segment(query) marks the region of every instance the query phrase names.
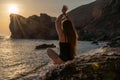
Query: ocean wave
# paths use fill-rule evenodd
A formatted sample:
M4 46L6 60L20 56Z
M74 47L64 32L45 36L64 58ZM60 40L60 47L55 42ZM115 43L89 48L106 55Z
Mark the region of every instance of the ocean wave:
M49 64L49 62L48 62L44 64L34 68L34 69L27 72L22 73L11 79L9 80L16 80L20 79L20 80L24 78L27 78L27 77L30 78L30 74L31 75L37 74L35 73L40 71L41 73L44 72L45 74L44 69L46 66L48 70L47 64L48 66ZM36 79L34 78L32 77L32 79ZM42 70L41 71L41 69L42 69ZM45 70L46 70L46 69L45 68ZM35 77L35 76L34 75L34 77ZM28 80L28 79L27 79L27 80Z

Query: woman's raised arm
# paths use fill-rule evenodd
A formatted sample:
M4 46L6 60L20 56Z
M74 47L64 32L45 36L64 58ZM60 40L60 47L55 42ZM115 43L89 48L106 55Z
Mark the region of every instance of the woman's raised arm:
M63 14L59 15L56 21L56 29L60 42L61 40L61 36L63 36L63 35L62 22Z

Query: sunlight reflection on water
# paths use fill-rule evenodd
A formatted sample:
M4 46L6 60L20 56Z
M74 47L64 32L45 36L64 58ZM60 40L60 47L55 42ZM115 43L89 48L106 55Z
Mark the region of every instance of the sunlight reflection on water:
M58 52L59 51L58 46L58 41L50 40L52 41L38 40L23 40L19 39L15 40L8 39L2 40L0 38L0 80L8 80L15 77L20 75L21 74L25 74L23 73L28 72L32 70L37 69L35 68L43 65L50 61L51 61L50 58L49 59L46 53L46 50L35 50L35 46L39 45L40 44L46 43L50 44L53 43L58 47L53 49ZM91 45L91 42L79 41L78 44L79 44L78 47L78 53L82 53L90 50L98 48L104 44L104 43L99 44L101 45Z

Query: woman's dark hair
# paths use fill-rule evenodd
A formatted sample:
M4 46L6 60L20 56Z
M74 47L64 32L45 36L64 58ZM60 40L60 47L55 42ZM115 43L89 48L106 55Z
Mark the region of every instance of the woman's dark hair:
M73 55L76 55L76 45L78 37L77 33L73 24L70 20L65 20L63 23L63 30L65 37L65 38L68 42L69 43L70 43L71 48Z

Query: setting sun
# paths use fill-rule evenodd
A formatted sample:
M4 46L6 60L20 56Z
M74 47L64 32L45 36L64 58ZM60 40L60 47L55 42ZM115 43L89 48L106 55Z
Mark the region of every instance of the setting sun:
M15 14L19 13L19 10L17 5L13 4L11 4L11 6L10 4L8 8L9 14L13 14L11 13Z

